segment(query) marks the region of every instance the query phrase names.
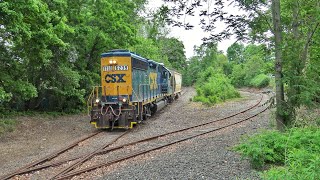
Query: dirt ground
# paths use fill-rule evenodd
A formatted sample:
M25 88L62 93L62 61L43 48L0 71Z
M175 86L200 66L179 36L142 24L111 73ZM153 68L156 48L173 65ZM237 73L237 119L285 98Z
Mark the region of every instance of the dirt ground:
M89 123L89 117L84 114L82 115L72 115L56 117L19 117L17 126L13 132L3 134L0 138L0 176L5 174L13 170L19 166L30 163L34 159L38 157L42 157L45 155L58 150L84 136L92 132L96 131Z

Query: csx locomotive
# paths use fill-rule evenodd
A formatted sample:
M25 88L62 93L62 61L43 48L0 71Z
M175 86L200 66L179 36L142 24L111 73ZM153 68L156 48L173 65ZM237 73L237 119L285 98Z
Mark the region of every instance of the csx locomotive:
M88 109L91 118L90 123L94 125L97 128L111 129L118 128L123 128L128 129L133 127L133 125L145 120L159 110L175 99L178 98L181 92L181 84L182 78L179 73L168 69L163 64L147 59L127 50L112 50L101 55L101 86L94 86L88 101Z

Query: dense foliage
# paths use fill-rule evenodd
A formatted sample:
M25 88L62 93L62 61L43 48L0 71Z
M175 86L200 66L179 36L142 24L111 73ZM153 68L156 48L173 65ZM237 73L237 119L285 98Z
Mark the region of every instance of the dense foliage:
M271 164L275 166L266 171L262 175L263 179L316 179L320 177L320 159L319 155L320 151L320 131L318 127L310 127L306 128L293 128L285 133L282 133L278 131L266 131L248 138L241 144L234 148L241 153L245 157L249 158L252 165L256 168L262 168L266 164Z
M12 110L23 111L29 110L74 112L84 109L87 97L93 85L100 85L100 54L111 49L130 49L147 58L163 63L169 67L181 70L185 67L184 45L175 38L169 38L163 29L164 25L163 15L158 11L148 14L148 19L141 15L144 10L145 0L90 0L86 1L80 0L60 0L56 1L46 0L28 0L23 2L4 0L0 2L0 53L1 57L0 66L0 112L4 113Z
M237 87L243 87L243 86L260 88L265 87L269 85L270 80L271 79L267 77L273 74L272 65L273 61L270 57L270 53L268 49L267 49L265 45L257 45L249 44L246 48L243 44L233 43L228 49L227 54L229 62L232 64L232 71L229 76L231 79L233 85ZM242 60L236 60L236 57L234 57L234 52L237 52L237 56L241 57ZM239 47L241 47L241 51L240 52Z
M260 74L256 76L250 81L250 85L256 87L261 88L266 86L269 85L270 79L270 77L264 74Z
M185 69L183 81L184 85L196 85L197 90L197 94L194 98L194 101L199 101L208 105L212 105L218 102L222 102L228 99L235 98L240 96L234 87L253 87L260 88L267 87L272 79L272 68L273 60L269 49L264 45L258 45L250 44L246 46L238 43L234 43L227 49L227 56L217 50L217 45L214 43L207 43L195 48L196 55L189 59L188 64Z
M136 43L135 38L137 13L135 7L141 6L141 2L135 1L128 1L110 2L105 0L97 1L68 1L70 0L56 1L34 0L25 2L3 1L0 2L1 13L0 25L1 23L0 35L1 33L0 45L2 56L0 67L1 96L0 103L3 108L21 110L42 110L71 111L83 108L85 95L91 86L97 83L99 79L99 54L104 51L112 48L125 47L129 44Z
M183 81L184 85L195 85L196 87L197 95L193 99L194 101L201 102L206 105L210 106L220 102L224 102L225 100L240 97L240 93L236 91L227 75L231 71L230 64L227 59L227 58L222 52L218 52L217 48L217 44L213 43L209 44L204 44L200 46L195 48L196 55L190 59L189 63L184 72Z
M206 105L212 105L220 102L224 102L225 100L240 97L240 93L231 85L230 81L223 73L215 72L215 70L211 67L204 72L200 74L200 77L196 88L197 94L194 98L193 100L196 101L202 102Z

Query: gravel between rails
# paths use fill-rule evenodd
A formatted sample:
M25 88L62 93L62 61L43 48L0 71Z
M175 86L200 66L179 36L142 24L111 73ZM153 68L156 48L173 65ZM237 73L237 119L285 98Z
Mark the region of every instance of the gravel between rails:
M231 150L231 147L238 143L241 135L246 134L251 134L262 128L268 128L269 122L269 113L268 111L247 122L216 132L174 145L143 155L106 167L82 174L72 179L259 179L257 173L251 169L248 161L242 161L239 155ZM205 108L197 103L189 102L189 98L193 96L195 92L190 87L183 97L152 118L141 126L139 126L122 141L117 144L122 144L129 141L133 141L154 135L179 129L211 120L221 118L247 108L253 105L260 99L261 95L251 93L241 92L243 99L223 103L211 108ZM96 163L94 161L83 164L87 167ZM102 160L100 156L96 158Z
M249 164L247 161L243 161L238 154L230 150L238 141L241 134L252 133L258 128L266 126L268 124L255 124L251 122L236 128L228 128L222 133L220 132L214 133L182 143L150 153L146 155L135 158L108 168L102 168L94 172L95 177L91 175L83 177L93 179L259 179L259 177L255 171L251 169ZM260 118L268 118L266 113L255 119L252 121L259 121Z

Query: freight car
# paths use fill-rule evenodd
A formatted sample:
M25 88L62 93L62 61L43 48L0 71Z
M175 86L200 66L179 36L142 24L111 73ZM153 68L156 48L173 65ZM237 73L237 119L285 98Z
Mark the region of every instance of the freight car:
M123 128L128 129L133 127L133 125L145 120L156 112L164 107L175 99L178 98L181 92L181 86L182 78L180 73L168 69L163 64L144 58L139 55L127 50L112 50L101 55L101 86L94 86L88 100L88 111L91 119L89 123L93 124L96 128L106 129Z

